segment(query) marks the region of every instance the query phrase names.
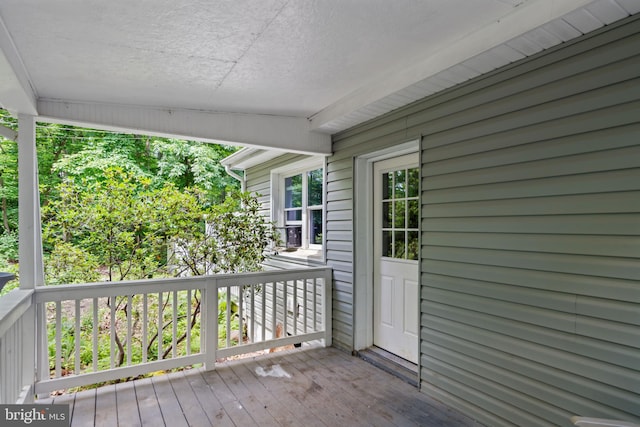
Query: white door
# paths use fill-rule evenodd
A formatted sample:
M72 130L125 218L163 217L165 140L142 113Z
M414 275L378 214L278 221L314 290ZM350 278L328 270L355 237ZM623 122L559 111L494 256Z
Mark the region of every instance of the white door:
M418 274L420 197L419 192L419 156L415 153L374 163L373 169L374 187L373 207L374 230L374 287L373 340L375 345L414 363L418 363L419 297Z

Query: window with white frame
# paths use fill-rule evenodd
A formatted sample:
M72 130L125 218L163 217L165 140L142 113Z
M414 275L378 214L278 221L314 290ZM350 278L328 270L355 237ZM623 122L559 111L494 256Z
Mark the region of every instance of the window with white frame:
M273 190L274 197L273 202L273 219L278 225L282 231L283 242L288 249L295 248L317 250L322 249L323 237L323 218L324 170L317 160L313 162L304 162L275 173L272 183L276 186Z
M284 217L285 241L288 248L300 247L305 248L320 248L322 241L323 211L323 169L320 168L301 172L293 175L284 177Z

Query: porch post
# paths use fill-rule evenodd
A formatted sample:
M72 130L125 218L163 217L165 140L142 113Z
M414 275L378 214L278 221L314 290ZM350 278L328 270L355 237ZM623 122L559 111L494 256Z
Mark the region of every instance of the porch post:
M21 289L33 289L44 284L44 269L43 265L40 210L38 171L35 131L35 116L20 114L18 118L18 178L19 236L19 277ZM32 337L24 337L22 351L25 363L22 375L23 384L34 384L39 371L38 366L46 365L48 370L48 361L39 360L37 348L47 349L46 330L42 305L36 307L32 306L24 317L24 330L35 332ZM33 400L33 385L25 398L27 402Z
M204 367L207 371L215 369L215 365L217 353L218 341L218 290L215 278L210 278L203 290L203 299L202 303L203 307L204 321L201 321L201 326L204 326L204 334L201 333L201 338L204 338L204 346L200 345L204 352Z
M18 197L19 213L19 276L21 289L32 289L38 286L44 285L44 271L42 253L41 224L36 144L35 139L35 117L30 115L18 115L18 181L19 193Z

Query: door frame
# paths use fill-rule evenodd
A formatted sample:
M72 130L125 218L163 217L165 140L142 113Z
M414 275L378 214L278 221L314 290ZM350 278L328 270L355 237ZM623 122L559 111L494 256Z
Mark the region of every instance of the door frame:
M415 139L410 141L370 153L354 157L353 208L353 256L354 316L353 323L354 351L363 350L373 345L373 210L373 166L375 162L413 153L420 152L420 139ZM418 374L420 371L420 356L418 362ZM417 303L419 311L419 297ZM418 347L421 342L418 338Z

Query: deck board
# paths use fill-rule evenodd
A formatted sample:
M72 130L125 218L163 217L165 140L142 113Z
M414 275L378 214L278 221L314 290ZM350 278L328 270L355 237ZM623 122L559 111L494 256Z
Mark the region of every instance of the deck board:
M96 388L75 393L74 411L74 415L72 418L72 426L83 426L95 424L95 414Z
M91 426L191 426L274 426L285 427L301 425L314 427L333 426L423 426L432 427L455 426L481 426L472 420L421 393L414 387L364 361L332 348L304 348L218 363L215 370L193 369L61 396L54 396L53 403L69 403L73 425ZM290 377L268 376L276 364ZM41 402L52 402L50 397Z
M108 385L96 389L96 402L95 406L96 410L94 424L98 427L109 427L117 424L116 390L115 385Z
M194 392L199 403L207 415L208 418L214 425L222 427L230 427L234 426L233 422L216 396L204 378L201 371L196 371L184 376L189 382Z
M156 424L158 419L163 419L161 409L157 399L151 378L147 378L135 381L135 389L140 419L142 426L153 426L155 422Z

